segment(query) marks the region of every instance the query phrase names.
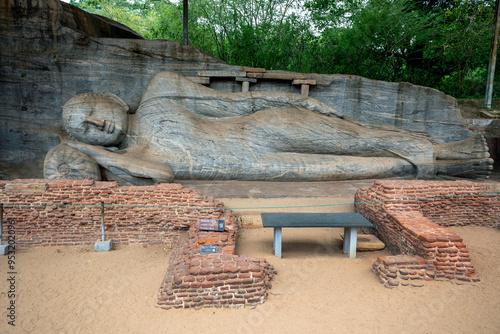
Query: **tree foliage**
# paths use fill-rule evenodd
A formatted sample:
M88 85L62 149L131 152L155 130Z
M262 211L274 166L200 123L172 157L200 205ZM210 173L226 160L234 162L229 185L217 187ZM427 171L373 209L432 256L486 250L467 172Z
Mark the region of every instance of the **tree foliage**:
M307 0L303 1L285 0L189 0L189 43L232 64L302 72L339 73L359 75L369 78L390 81L404 81L437 88L456 97L480 97L484 94L493 23L495 0ZM117 20L150 39L166 39L182 42L182 1L156 0L71 0L71 3L85 10Z
M433 45L429 42L429 50L435 52L436 63L440 66L442 76L438 88L446 90L449 94L461 97L466 96L480 96L484 95L491 40L493 31L494 9L494 3L470 1L457 2L454 7L444 10L440 24L441 33L438 40Z
M423 41L428 40L429 29L433 21L433 15L424 16L414 8L409 0L404 0L393 2L382 0L372 0L367 6L351 15L347 25L333 27L325 29L322 34L322 39L317 48L322 51L321 63L314 67L320 68L322 72L354 74L376 79L389 81L406 80L416 75L415 70L422 57Z
M313 37L307 24L305 15L298 15L301 9L295 0L228 0L224 1L216 0L198 0L192 2L191 8L195 8L194 13L190 13L192 25L195 31L202 30L210 37L205 39L202 45L193 40L193 44L233 64L264 67L268 69L279 69L294 70L301 65L302 51L307 40Z

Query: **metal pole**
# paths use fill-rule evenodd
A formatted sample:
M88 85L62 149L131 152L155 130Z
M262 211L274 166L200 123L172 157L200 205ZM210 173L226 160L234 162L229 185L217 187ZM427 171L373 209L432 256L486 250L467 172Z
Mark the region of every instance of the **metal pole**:
M500 8L499 3L500 5L500 0L497 0L496 4L495 15L495 25L494 34L492 40L491 48L490 53L490 59L488 69L488 75L486 91L485 100L485 108L491 109L493 90L494 79L496 63L497 53L498 41L500 26Z
M3 241L2 237L3 225L3 205L4 207L3 203L0 203L0 243L1 245Z
M103 243L105 240L105 233L104 216L104 203L102 200L101 205L101 222L102 238Z
M183 44L188 45L188 0L183 0Z

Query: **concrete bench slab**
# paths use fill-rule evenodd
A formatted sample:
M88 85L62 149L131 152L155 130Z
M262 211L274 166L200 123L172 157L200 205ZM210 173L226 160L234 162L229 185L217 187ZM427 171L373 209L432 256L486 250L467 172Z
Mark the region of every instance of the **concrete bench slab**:
M374 227L371 223L359 213L262 213L261 216L264 228L274 227L274 235L273 246L274 252L277 257L281 258L282 240L282 228L301 228L324 227L344 227L344 241L343 252L348 254L349 258L356 258L357 236L357 228L362 227Z

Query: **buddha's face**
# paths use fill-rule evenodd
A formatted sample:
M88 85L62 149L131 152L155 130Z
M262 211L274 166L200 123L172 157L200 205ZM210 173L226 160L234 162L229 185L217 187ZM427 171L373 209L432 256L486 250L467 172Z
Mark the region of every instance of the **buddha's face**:
M111 146L116 146L123 140L126 134L128 121L127 113L128 107L121 99L114 95L110 94L97 94L92 93L78 95L69 100L63 107L63 120L66 131L75 139L90 145Z

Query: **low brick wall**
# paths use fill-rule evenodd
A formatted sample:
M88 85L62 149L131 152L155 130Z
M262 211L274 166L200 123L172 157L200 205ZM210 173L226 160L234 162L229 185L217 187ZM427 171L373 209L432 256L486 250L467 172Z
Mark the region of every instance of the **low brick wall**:
M250 257L249 255L235 256L234 251L237 234L237 225L230 219L226 218L226 230L222 232L211 232L199 231L199 223L193 224L189 230L187 236L181 239L170 259L170 266L163 283L158 294L158 303L163 309L180 308L191 308L200 309L204 307L243 307L247 305L255 305L263 303L267 298L272 278L276 273L273 267L263 259ZM219 252L215 254L200 254L200 246L217 246Z
M111 239L114 244L147 244L172 246L181 234L200 218L212 218L217 219L223 214L222 204L217 202L211 197L204 196L195 190L186 188L179 184L162 184L154 186L141 186L119 187L116 182L97 182L90 180L57 180L32 179L28 180L0 181L0 203L4 204L4 220L14 219L16 223L16 244L19 248L38 246L84 246L93 245L101 236L101 202L104 202L106 239ZM211 209L182 209L185 207L205 207Z
M104 203L106 239L111 239L114 244L149 244L173 247L166 275L158 294L158 304L163 308L239 307L263 303L267 297L275 271L264 259L234 255L238 228L236 218L231 210L222 209L223 204L192 189L186 188L179 184L162 184L154 186L141 186L119 187L116 182L97 182L90 180L55 180L34 179L28 180L0 181L0 203L4 203L4 221L15 220L16 247L59 246L92 246L101 236L101 201ZM213 232L199 231L199 219L224 219L226 224L225 232ZM200 246L217 246L217 254L200 254Z
M377 273L381 282L390 288L395 287L400 285L405 286L412 285L410 286L419 287L424 285L417 282L420 280L425 280L427 281L435 279L435 274L431 265L423 259L410 256L397 255L399 256L379 257L373 264L373 271Z
M488 185L466 181L414 181L376 180L371 188L361 189L356 193L355 201L364 203L354 205L358 211L373 223L375 234L386 243L389 250L395 254L403 254L415 256L411 261L409 256L398 262L388 258L379 259L374 265L374 269L386 286L396 286L400 283L394 275L401 270L407 270L407 261L418 266L425 266L425 272L420 277L458 279L465 281L474 281L479 280L471 263L467 248L460 236L448 230L445 226L461 226L470 225L500 228L500 194L494 192L499 190ZM412 261L417 261L416 265Z

